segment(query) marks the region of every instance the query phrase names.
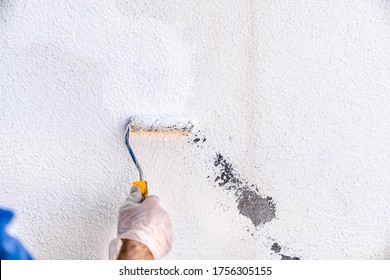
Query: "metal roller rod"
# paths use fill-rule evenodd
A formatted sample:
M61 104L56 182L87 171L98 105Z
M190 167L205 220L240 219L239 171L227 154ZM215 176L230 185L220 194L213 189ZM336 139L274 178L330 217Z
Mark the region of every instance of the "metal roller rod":
M131 157L137 168L139 173L140 179L140 181L144 181L144 178L143 171L132 149L129 143L130 129L128 125L126 132L125 138L125 142Z

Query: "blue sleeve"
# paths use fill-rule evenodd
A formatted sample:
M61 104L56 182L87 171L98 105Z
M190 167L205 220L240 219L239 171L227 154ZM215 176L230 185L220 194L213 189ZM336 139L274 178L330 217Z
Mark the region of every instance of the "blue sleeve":
M7 226L13 217L13 213L11 211L0 208L0 260L29 260L33 259L32 257L19 240L15 238L8 234L6 230Z

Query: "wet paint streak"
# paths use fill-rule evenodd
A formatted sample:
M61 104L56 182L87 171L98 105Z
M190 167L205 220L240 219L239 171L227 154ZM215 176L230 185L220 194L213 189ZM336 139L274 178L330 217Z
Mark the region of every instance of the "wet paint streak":
M217 186L229 191L233 191L235 196L236 196L237 208L240 214L250 219L255 227L259 226L268 222L275 218L275 205L271 197L263 197L258 194L258 190L255 185L243 180L235 171L231 163L227 162L219 152L214 158L215 174L216 172L214 181Z

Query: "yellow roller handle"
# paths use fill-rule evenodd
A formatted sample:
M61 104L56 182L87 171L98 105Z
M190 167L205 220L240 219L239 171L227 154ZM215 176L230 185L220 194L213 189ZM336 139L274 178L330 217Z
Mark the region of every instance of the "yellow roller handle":
M135 181L132 186L137 186L140 190L142 194L142 200L140 201L144 201L148 196L148 192L147 183L146 181Z

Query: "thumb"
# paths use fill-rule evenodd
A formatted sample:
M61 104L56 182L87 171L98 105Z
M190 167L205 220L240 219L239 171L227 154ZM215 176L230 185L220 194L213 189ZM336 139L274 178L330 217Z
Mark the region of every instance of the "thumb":
M139 188L135 186L133 186L130 191L130 193L127 197L125 201L125 204L131 204L140 203L142 200L142 194Z

